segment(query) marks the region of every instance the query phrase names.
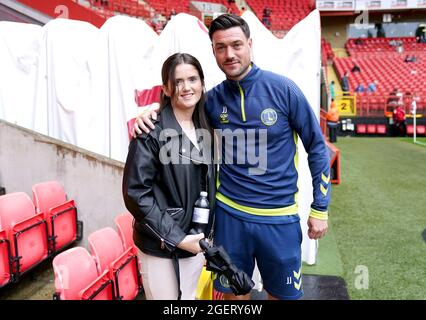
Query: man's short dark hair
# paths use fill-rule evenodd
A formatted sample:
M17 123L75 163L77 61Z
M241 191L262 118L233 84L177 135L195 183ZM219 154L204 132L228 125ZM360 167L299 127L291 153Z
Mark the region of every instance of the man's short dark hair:
M219 30L226 30L235 27L240 27L247 38L248 40L250 37L250 30L248 25L246 21L239 16L234 14L223 14L218 17L212 21L212 22L209 29L209 36L212 41L213 33Z

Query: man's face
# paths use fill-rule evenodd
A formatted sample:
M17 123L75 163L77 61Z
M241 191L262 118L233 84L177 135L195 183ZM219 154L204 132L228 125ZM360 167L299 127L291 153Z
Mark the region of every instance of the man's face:
M251 61L251 53L252 41L251 39L247 39L244 33L240 27L234 27L227 29L214 32L212 39L213 52L219 67L226 75L228 79L239 81L248 73Z

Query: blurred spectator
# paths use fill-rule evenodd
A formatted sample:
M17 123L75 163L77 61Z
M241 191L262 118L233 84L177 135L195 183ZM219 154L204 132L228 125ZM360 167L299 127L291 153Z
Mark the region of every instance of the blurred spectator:
M367 92L377 92L377 88L376 85L378 83L377 80L373 80L375 81L369 83L368 85Z
M360 93L364 93L366 91L364 85L362 84L360 84L356 87L355 92Z
M405 60L404 58L404 62L408 63L409 62L416 62L417 60L417 59L414 55L410 56L411 55L406 55Z
M330 86L329 85L331 99L334 99L335 97L335 82L333 81L331 81Z
M172 8L170 14L169 19L173 18L172 17L177 15L177 13L174 8Z
M326 119L328 128L329 128L329 141L334 144L337 140L337 130L339 119L339 110L336 105L334 99L332 99L331 102L329 109L326 115Z
M272 10L267 7L265 7L263 11L262 22L269 30L271 26L270 17Z
M246 10L247 12L247 9L243 6L242 8L241 6L240 15L240 16L243 15Z
M361 70L359 66L355 63L354 64L354 65L352 69L351 68L352 73L359 72L361 72Z
M383 27L382 23L377 23L376 22L375 27L377 30L377 37L380 38L386 38L386 35L384 30Z
M402 103L397 105L397 106L393 111L393 117L395 130L395 134L398 136L406 136L407 129L406 128L406 115Z
M351 91L350 90L349 83L348 72L346 72L342 78L341 80L342 88L343 92L344 90L344 95L347 95L347 92Z
M361 38L357 38L354 43L357 45L363 45L364 43L362 39Z
M418 43L426 43L426 26L423 24L418 24L420 25L416 28L415 35Z

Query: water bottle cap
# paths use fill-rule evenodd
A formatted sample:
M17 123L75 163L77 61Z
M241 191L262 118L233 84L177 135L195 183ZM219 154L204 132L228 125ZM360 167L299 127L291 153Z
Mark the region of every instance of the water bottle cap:
M200 195L204 197L207 197L208 193L204 191L202 191L201 193L200 191Z

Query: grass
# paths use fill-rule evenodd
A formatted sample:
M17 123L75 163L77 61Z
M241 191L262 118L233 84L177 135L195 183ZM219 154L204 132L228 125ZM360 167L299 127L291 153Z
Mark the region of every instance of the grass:
M422 233L426 226L426 147L412 143L412 138L361 138L347 137L338 139L336 146L341 150L341 184L332 186L332 201L329 209L330 215L331 239L321 240L317 266L304 268L304 273L337 274L341 264L341 273L347 284L351 299L426 299L426 244L422 238Z

